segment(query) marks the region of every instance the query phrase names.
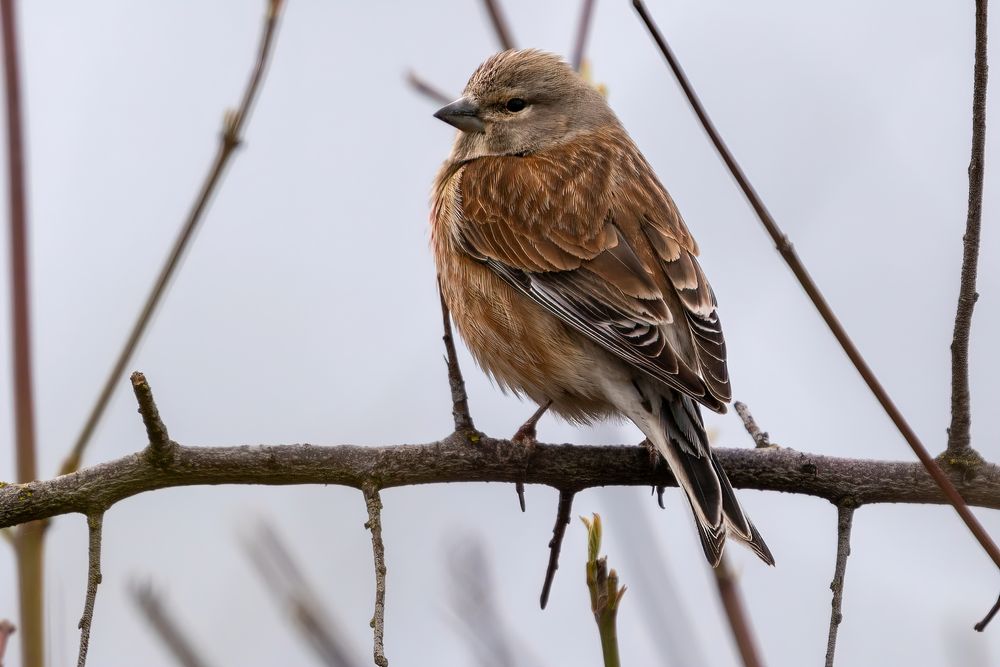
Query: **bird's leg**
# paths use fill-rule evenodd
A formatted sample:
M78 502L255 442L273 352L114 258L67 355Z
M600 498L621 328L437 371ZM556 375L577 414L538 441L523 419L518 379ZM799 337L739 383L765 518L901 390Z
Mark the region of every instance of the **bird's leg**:
M534 448L537 443L537 438L536 427L538 422L552 404L552 400L550 399L540 406L523 425L519 428L511 439L515 444L522 445L525 449L525 472L527 469L527 465ZM517 482L516 487L520 508L523 513L526 509L524 494L524 482Z

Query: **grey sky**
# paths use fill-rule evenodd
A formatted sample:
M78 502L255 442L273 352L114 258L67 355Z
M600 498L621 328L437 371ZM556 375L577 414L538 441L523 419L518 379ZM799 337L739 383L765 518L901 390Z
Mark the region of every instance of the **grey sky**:
M456 95L473 69L497 47L479 1L330 3L289 0L272 67L240 154L133 364L147 373L173 437L186 444L423 442L446 435L451 422L427 221L429 184L452 139L452 130L430 116L436 107L404 85L408 68ZM948 420L949 353L965 217L972 74L973 3L851 1L829 4L766 0L748 3L649 3L717 124L857 343L931 450L943 448ZM33 299L41 475L52 475L70 445L208 166L224 109L236 103L252 59L264 2L70 2L21 3L31 196ZM611 103L672 194L702 247L703 265L720 299L735 390L778 444L816 453L896 459L912 458L787 271L709 144L627 1L600 0L588 51L596 79L607 84ZM181 488L147 494L114 507L105 520L104 574L91 646L91 665L172 665L126 597L130 580L151 579L215 665L311 664L240 551L236 529L257 514L274 519L362 654L369 655L373 584L362 494L341 488ZM394 665L467 665L469 648L447 610L452 534L480 534L491 560L499 607L532 656L548 665L599 665L600 655L583 583L584 530L573 520L548 610L536 607L556 500L554 490L529 487L524 516L508 484L394 489L383 494L388 568L387 654ZM970 631L998 594L996 571L949 508L883 506L857 513L838 664L972 664L965 655L1000 656L1000 630ZM826 501L743 491L740 496L775 554L777 568L764 568L749 552L731 549L764 654L772 665L818 664L825 648L837 513ZM630 588L620 616L623 658L631 665L652 664L660 655L638 616L660 583L631 580L623 551L648 548L614 527L632 519L610 495L637 495L660 547L706 665L734 665L737 661L686 505L675 490L661 512L643 489L612 489L579 495L574 513L604 512L609 535L604 548ZM973 439L985 457L1000 458L998 353L1000 254L996 232L998 143L989 143L980 292L972 339ZM75 516L56 520L49 534L48 570L51 665L72 661L85 585L85 521ZM516 42L568 54L576 30L577 2L504 1ZM135 451L145 440L125 379L86 456L89 464ZM464 355L476 425L494 435L509 435L533 408L494 389ZM639 442L637 430L613 425L585 431L548 419L539 428L543 441ZM16 614L13 559L0 548L0 617ZM750 446L736 415L708 417L720 445ZM1000 540L1000 515L978 511L987 528ZM1 402L9 424L10 374L3 373ZM14 459L5 447L0 478L10 479Z

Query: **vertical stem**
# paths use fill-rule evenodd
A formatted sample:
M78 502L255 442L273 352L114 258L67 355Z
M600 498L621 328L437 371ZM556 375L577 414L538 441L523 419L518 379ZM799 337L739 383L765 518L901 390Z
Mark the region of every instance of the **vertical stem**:
M722 603L744 667L759 667L763 665L755 637L745 608L737 580L724 554L718 566L713 570Z
M988 70L987 51L987 0L975 0L975 51L971 156L968 169L969 189L966 229L963 239L963 256L958 303L951 347L952 367L951 424L948 430L948 450L953 452L969 448L971 440L971 421L969 375L969 351L970 333L973 311L978 296L976 288L984 183L986 124L986 95Z
M835 573L830 587L833 593L825 667L833 667L836 644L839 626L843 619L842 606L847 560L851 550L850 541L854 509L853 504L845 503L838 506L838 540Z
M19 483L36 480L36 440L34 418L29 288L27 213L20 77L15 4L13 0L0 0L0 21L2 25L4 74L6 105L8 156L8 184L10 241L12 328L16 476ZM45 664L44 651L44 609L43 604L44 522L33 522L18 528L14 543L18 576L22 662L27 667L41 667Z
M79 625L81 632L77 667L85 667L88 650L98 587L102 581L101 564L101 554L103 519L103 511L87 516L89 537L88 580L84 610Z

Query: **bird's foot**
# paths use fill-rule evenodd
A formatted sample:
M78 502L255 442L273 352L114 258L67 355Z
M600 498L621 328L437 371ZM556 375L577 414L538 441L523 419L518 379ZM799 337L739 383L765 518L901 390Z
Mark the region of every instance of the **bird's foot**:
M536 428L538 422L552 404L551 399L540 406L524 424L519 428L511 439L513 443L524 447L525 472L526 472L532 454L537 443L537 435ZM516 482L516 490L519 501L519 505L522 512L526 512L526 506L524 494L524 482Z
M660 453L649 439L647 438L640 444L646 449L649 456L650 465L655 469L657 466L662 465L664 461ZM661 509L665 509L663 497L665 486L661 485L654 485L650 492L655 492L657 496L657 503Z

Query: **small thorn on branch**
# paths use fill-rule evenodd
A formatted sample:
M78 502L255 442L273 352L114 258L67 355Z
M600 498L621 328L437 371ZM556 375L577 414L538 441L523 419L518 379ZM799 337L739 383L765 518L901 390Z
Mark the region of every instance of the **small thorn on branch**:
M150 386L143 373L135 371L130 378L138 404L138 411L142 417L147 433L149 444L146 451L149 457L159 465L165 465L169 461L175 445L170 439L167 429L160 417Z
M103 520L103 511L88 515L87 519L89 534L89 549L88 582L84 610L78 626L81 633L77 667L85 667L88 650L97 589L102 580L102 576L100 563Z
M382 536L381 516L382 504L378 490L374 485L366 484L363 489L369 519L365 526L371 533L376 580L375 610L370 624L374 632L374 641L373 656L375 664L379 667L387 667L389 663L384 652L384 623L386 580L387 569L385 563L384 546Z
M855 505L849 501L838 505L838 539L835 572L830 587L833 593L831 616L829 630L825 667L833 667L835 651L839 626L843 619L842 604L847 561L851 551L850 540Z
M744 403L737 401L733 405L745 428L752 438L757 448L764 448L772 446L767 432L761 431L754 419L747 405Z
M540 598L540 607L545 610L549 597L551 588L558 565L559 557L564 536L569 523L573 500L576 492L567 490L560 490L556 519L553 530L553 536L549 543L550 553Z
M439 89L425 80L412 70L407 72L406 79L407 83L417 92L428 98L432 101L438 104L445 105L452 101L455 97L450 97Z

